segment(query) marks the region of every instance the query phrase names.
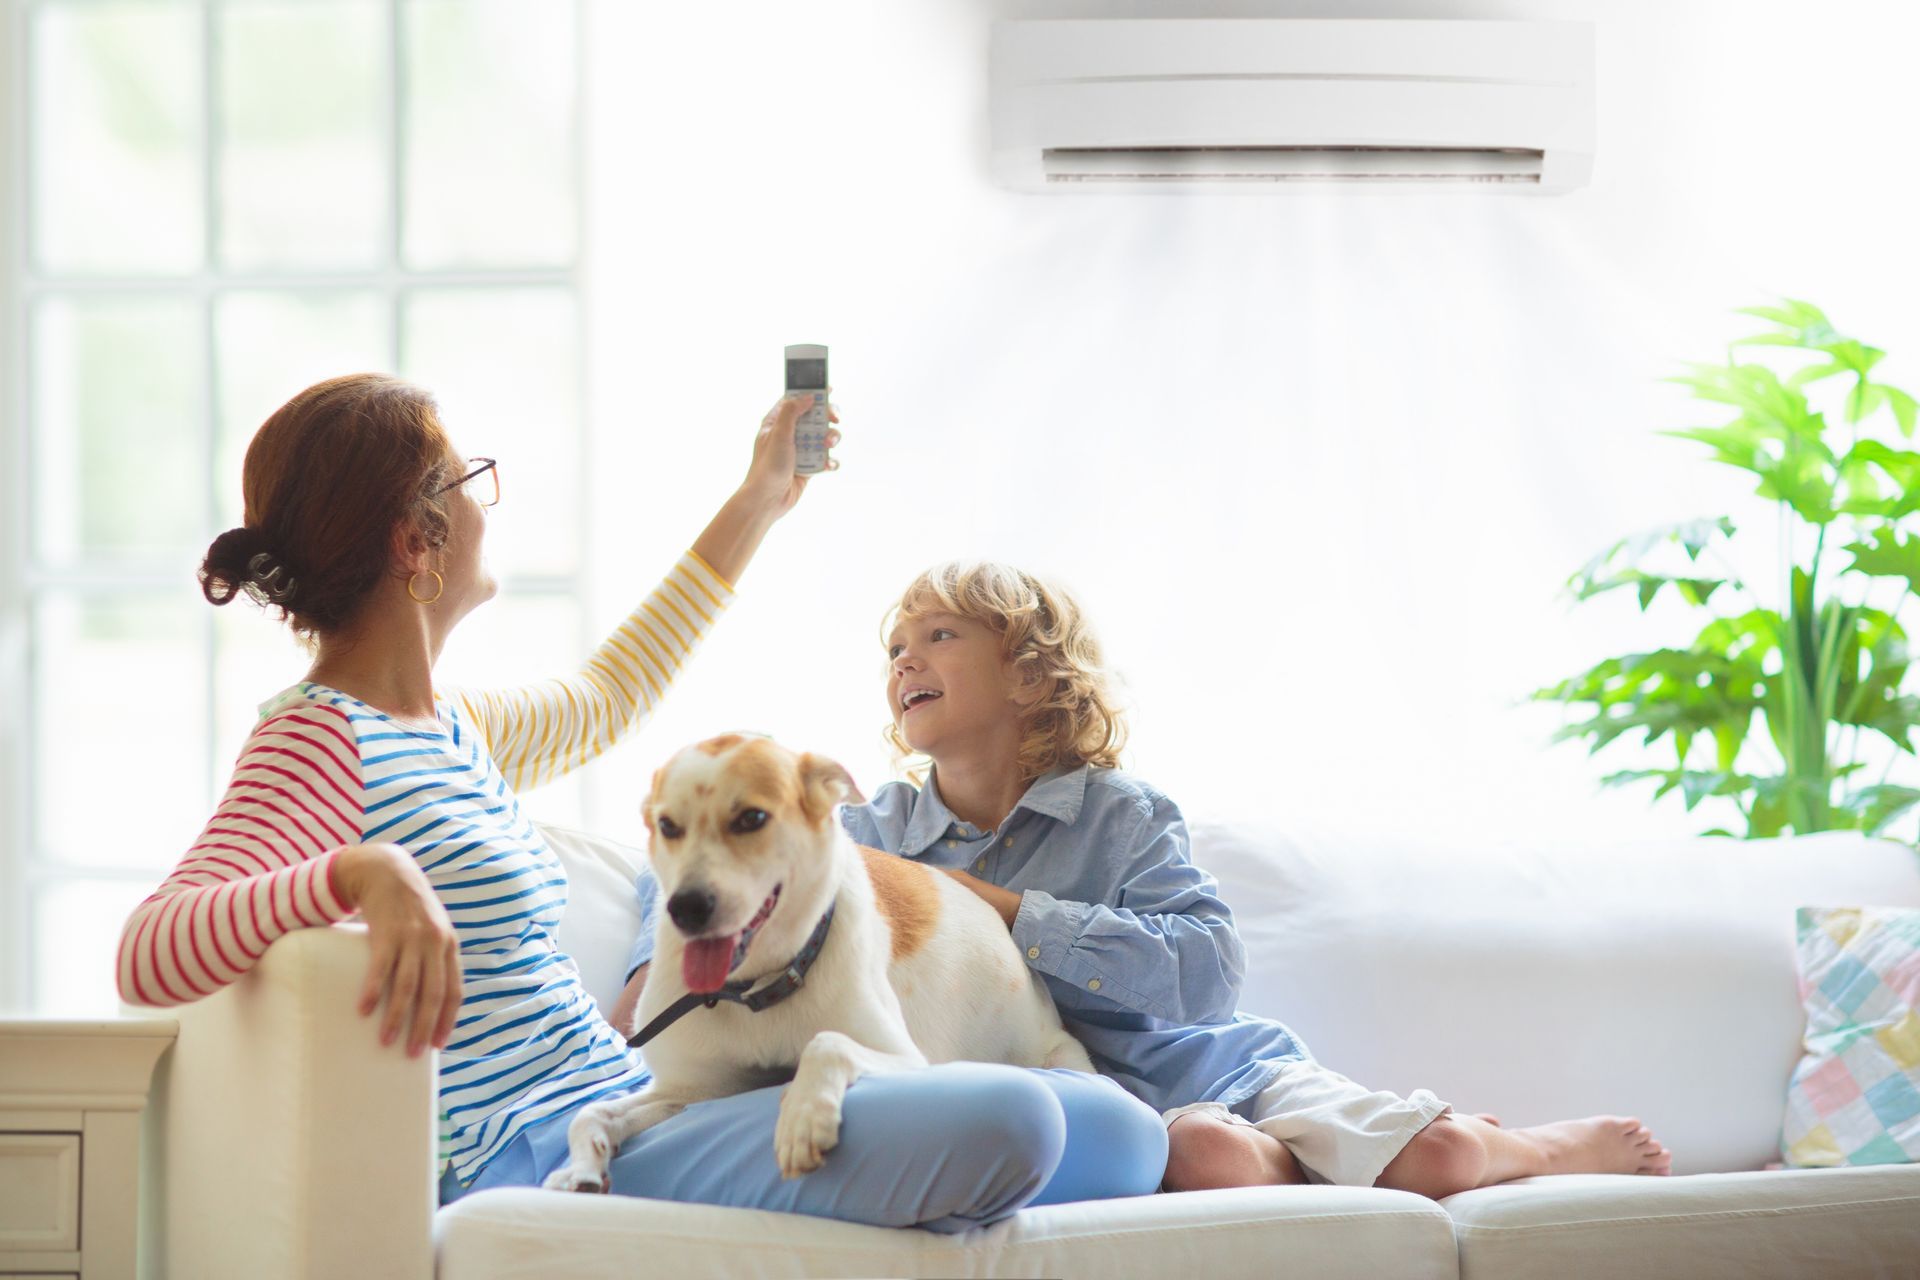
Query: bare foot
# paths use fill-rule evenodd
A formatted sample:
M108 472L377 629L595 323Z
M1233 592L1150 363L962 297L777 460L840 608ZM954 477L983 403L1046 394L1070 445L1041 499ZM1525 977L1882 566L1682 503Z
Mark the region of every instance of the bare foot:
M1608 1173L1664 1176L1671 1173L1672 1155L1635 1117L1598 1116L1534 1126L1508 1132L1535 1145L1546 1160L1546 1173Z
M1172 1192L1260 1185L1298 1184L1306 1181L1297 1163L1282 1142L1248 1125L1235 1124L1204 1113L1189 1113L1177 1118L1168 1129L1169 1151L1163 1189Z

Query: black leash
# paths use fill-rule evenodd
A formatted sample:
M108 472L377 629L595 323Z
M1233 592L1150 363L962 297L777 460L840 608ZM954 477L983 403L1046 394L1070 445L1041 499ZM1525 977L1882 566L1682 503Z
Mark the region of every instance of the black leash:
M774 981L756 990L751 989L758 979L729 983L712 993L688 993L657 1016L627 1041L628 1047L640 1047L697 1007L714 1007L722 1001L740 1004L755 1013L780 1003L802 988L808 971L822 949L834 914L835 904L830 903L807 942Z

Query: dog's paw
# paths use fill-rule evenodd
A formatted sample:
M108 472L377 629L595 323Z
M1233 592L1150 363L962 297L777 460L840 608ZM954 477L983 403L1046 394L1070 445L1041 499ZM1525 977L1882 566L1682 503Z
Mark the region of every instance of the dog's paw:
M819 1168L827 1152L837 1145L842 1111L837 1099L819 1094L799 1094L790 1086L782 1099L775 1134L775 1151L777 1164L783 1178L798 1177Z
M593 1193L603 1193L608 1190L607 1179L604 1170L598 1171L570 1164L556 1170L545 1179L542 1185L546 1189L570 1192Z

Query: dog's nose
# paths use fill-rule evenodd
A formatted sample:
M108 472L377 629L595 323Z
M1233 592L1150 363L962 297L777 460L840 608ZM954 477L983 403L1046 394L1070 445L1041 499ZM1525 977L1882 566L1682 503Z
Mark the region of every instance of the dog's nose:
M677 927L687 933L695 933L706 927L712 918L717 902L716 896L707 889L687 889L676 893L671 897L667 905L668 914Z

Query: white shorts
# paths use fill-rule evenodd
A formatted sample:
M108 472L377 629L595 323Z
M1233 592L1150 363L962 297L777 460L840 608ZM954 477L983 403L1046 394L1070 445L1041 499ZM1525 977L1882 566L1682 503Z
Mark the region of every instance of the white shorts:
M1404 1098L1391 1092L1370 1090L1310 1059L1287 1060L1279 1074L1254 1098L1251 1122L1214 1101L1192 1104L1164 1111L1162 1119L1168 1125L1182 1115L1199 1112L1233 1123L1254 1127L1284 1143L1311 1182L1350 1186L1372 1186L1384 1169L1419 1131L1453 1109L1423 1088Z

